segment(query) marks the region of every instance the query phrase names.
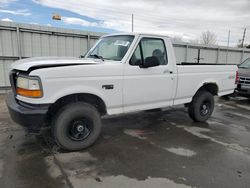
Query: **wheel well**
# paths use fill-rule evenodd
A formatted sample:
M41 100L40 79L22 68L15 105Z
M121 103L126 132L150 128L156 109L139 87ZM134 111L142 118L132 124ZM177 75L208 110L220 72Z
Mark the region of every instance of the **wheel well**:
M76 93L78 94L73 94L65 96L59 99L49 107L48 113L48 119L51 119L53 115L57 113L60 108L68 104L80 101L88 103L92 105L97 108L97 109L101 115L105 115L106 113L106 106L104 102L101 98L97 96L92 94L82 93Z
M203 90L205 90L211 93L213 96L218 95L218 87L216 83L204 83L202 87L201 86L197 92Z

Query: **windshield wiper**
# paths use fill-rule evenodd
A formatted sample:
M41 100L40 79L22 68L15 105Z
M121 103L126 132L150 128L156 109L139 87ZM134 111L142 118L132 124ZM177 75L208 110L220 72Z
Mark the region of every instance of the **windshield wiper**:
M104 58L103 57L96 54L92 54L88 56L93 57L103 60L101 61L104 61Z

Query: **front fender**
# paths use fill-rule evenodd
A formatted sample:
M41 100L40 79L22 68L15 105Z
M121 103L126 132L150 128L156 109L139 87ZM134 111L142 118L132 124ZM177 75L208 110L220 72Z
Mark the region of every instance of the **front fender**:
M61 89L53 90L53 92L45 93L43 97L41 98L29 98L18 95L17 98L18 99L25 102L35 104L52 104L56 102L59 99L65 96L73 94L81 93L92 94L97 96L102 99L106 106L108 106L109 105L107 99L107 97L105 97L104 93L97 89L98 88L93 88L89 86L77 85L73 85L75 86L63 87Z

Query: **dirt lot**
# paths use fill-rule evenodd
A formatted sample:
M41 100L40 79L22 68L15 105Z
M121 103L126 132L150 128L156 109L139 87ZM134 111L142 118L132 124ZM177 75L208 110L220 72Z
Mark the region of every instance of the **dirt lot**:
M216 187L220 188L225 187L249 187L250 181L250 102L242 98L233 99L229 101L218 99L213 117L206 123L193 123L188 117L184 108L178 107L156 112L143 112L103 119L103 128L101 136L95 145L88 149L80 152L67 152L59 150L54 144L47 133L39 137L26 135L23 129L11 121L4 102L5 95L0 95L0 188L16 187L23 188L55 187L118 188L137 188L141 187L145 188L172 187L180 188L191 187Z

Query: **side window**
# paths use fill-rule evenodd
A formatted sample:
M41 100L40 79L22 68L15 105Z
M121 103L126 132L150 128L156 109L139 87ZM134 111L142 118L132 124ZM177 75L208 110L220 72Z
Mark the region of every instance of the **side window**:
M140 44L138 44L138 45L132 56L130 60L130 65L138 66L142 64L142 57L140 48Z
M164 42L162 39L152 38L143 38L138 45L132 56L130 60L130 65L138 66L143 64L143 63L147 57L150 57L155 56L159 61L161 66L162 65L166 65L168 62L167 58L167 54Z
M167 54L164 42L162 39L150 38L143 38L140 43L141 43L143 57L144 61L143 59L144 62L147 57L155 56L159 61L161 66L162 65L166 65L168 63L167 60Z

